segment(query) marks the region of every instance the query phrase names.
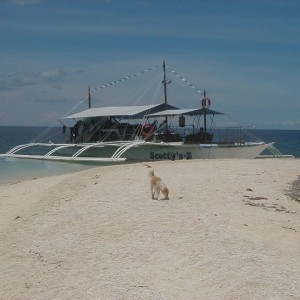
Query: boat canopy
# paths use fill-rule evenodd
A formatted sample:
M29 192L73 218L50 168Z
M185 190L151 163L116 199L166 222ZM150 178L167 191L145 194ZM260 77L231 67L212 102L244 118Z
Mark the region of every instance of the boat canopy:
M208 109L206 109L205 113L203 108L200 108L196 109L170 109L153 113L147 114L146 117L157 117L170 116L187 115L191 116L198 115L204 115L206 112L206 115L224 115L224 113L223 113Z
M143 117L147 114L157 113L165 109L167 104L163 103L160 103L162 104L158 104L143 106L126 106L124 107L120 106L116 107L107 107L91 108L65 117L62 119L82 119L96 117L129 117L138 118ZM173 111L179 109L170 105L167 105L167 108Z

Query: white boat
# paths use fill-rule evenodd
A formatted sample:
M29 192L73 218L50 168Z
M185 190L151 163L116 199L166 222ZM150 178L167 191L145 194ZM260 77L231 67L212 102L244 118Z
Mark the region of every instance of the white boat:
M17 146L1 156L6 157L86 162L112 162L135 161L177 160L188 159L242 158L252 159L257 157L266 149L276 150L272 145L258 140L249 140L246 135L247 130L241 127L217 128L212 126L214 118L225 114L210 109L211 101L206 95L205 90L201 102L201 107L190 109L183 109L168 104L167 97L167 88L166 67L163 62L163 77L164 99L161 103L141 106L120 106L91 108L91 93L89 89L89 108L80 112L68 115L61 119L62 124L73 119L75 125L68 128L63 125L63 133L70 129L69 138L61 143L46 142L48 143L34 142Z

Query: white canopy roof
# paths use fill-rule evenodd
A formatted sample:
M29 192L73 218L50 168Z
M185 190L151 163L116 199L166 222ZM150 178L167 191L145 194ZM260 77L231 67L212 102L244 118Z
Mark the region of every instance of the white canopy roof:
M204 114L204 110L203 108L200 108L196 109L176 109L166 110L148 114L147 117L151 117L168 116L188 115L192 116L195 115L202 115ZM208 115L223 114L223 113L215 111L208 109L206 109L206 114Z
M63 119L80 119L96 117L134 117L136 118L141 117L148 113L154 113L165 109L165 103L161 104L157 104L144 106L141 106L109 107L91 108L75 114L67 116ZM167 107L171 109L176 109L176 107L168 105Z

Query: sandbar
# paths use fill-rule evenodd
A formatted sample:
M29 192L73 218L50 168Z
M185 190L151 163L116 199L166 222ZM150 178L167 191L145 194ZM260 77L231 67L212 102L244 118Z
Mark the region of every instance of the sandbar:
M197 299L300 299L300 212L299 191L300 159L262 159L250 160L227 159L221 160L203 160L169 161L98 167L74 173L29 180L13 184L0 186L0 281L1 299ZM170 189L170 200L151 200L148 175L150 165Z

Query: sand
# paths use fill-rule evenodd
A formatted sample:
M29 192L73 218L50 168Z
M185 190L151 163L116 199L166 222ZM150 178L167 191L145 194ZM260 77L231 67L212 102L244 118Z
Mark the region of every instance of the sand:
M148 174L149 170L143 163L118 166L99 167L77 173L29 180L14 184L0 186L0 299L203 299L300 299L300 212L299 191L300 159L268 159L264 160L208 160L172 161L149 163L170 189L170 200L151 200Z

